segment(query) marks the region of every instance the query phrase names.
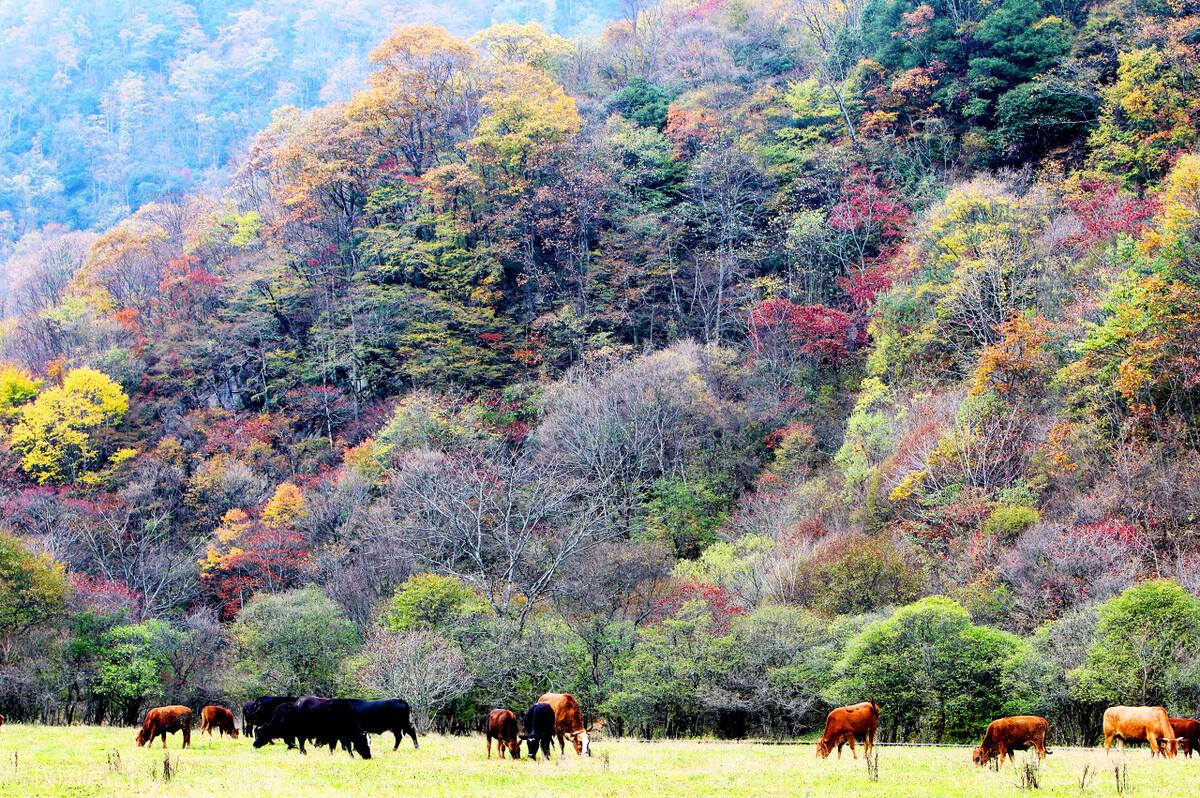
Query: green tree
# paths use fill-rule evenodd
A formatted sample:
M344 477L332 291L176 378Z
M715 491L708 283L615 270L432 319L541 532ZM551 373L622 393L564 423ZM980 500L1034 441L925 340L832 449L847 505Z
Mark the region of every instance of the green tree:
M64 567L46 555L38 555L28 550L17 537L0 531L0 647L1 661L7 660L14 640L36 626L52 620L62 613L69 594L69 588L64 573Z
M160 698L171 675L170 653L183 639L184 634L162 620L151 620L141 624L116 626L103 635L98 669L93 688L94 695L106 703L109 709L126 724L131 725L137 723L141 708L148 700Z
M708 546L717 540L717 531L725 521L727 500L710 489L702 480L687 481L677 478L663 478L653 485L650 498L646 505L646 530L652 538L662 540L670 544L678 557L688 559L696 558Z
M21 468L41 483L61 484L73 481L102 463L102 453L95 435L104 428L115 426L121 422L129 406L129 399L119 385L104 373L88 368L79 368L68 372L61 386L44 391L21 409L20 419L11 431L9 443L20 456Z
M945 596L931 596L898 610L892 617L870 625L850 642L837 668L838 678L826 696L834 703L849 703L874 698L888 715L887 735L897 740L926 739L936 741L976 739L993 718L1022 710L1030 700L1016 677L1029 653L1029 645L1011 633L973 624L966 609Z
M359 648L361 640L356 628L339 607L318 588L308 587L271 595L258 594L241 610L231 629L231 638L234 644L238 684L233 687L243 693L312 694L330 696L337 694L342 684L342 662Z
M1151 580L1131 587L1100 605L1094 642L1088 647L1085 664L1069 673L1074 683L1072 694L1079 699L1143 705L1169 704L1171 698L1187 689L1186 683L1196 675L1191 671L1200 652L1200 601L1172 580Z
M429 630L451 633L463 623L487 612L487 605L472 589L454 577L423 573L408 578L396 592L380 623L389 632L425 631Z

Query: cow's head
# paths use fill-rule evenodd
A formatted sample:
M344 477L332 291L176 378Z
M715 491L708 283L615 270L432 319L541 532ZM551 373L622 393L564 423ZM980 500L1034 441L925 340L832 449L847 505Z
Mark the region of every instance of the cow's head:
M136 736L136 743L138 747L142 747L149 741L148 732L148 724L139 730Z
M993 753L983 746L982 745L973 750L972 759L975 765L981 767L987 764L990 760Z
M231 738L235 740L239 738L239 730L235 723L232 727L230 731Z
M1176 737L1165 738L1160 736L1157 740L1159 748L1159 753L1168 758L1173 758L1177 755L1180 741L1181 743L1186 738Z
M590 739L586 731L580 730L569 735L575 751L577 755L584 755L591 756L590 745Z
M510 754L513 759L519 760L521 755L521 751L520 738L514 737L506 743L503 743L507 748Z
M816 755L821 758L827 758L831 751L831 747L828 741L824 737L816 744Z
M372 759L367 736L364 732L359 732L354 736L352 741L354 749L362 759L367 760ZM333 744L331 742L331 752L333 748Z
M255 735L253 745L256 749L261 748L271 743L275 737L270 727L258 726L255 730Z

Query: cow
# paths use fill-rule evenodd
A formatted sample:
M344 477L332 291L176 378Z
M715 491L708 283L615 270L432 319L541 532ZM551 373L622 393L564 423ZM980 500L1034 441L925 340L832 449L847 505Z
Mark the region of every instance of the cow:
M589 736L583 724L580 706L572 694L545 693L537 701L550 704L555 713L555 731L560 747L560 755L565 754L565 737L571 739L577 755L591 756Z
M857 704L834 709L828 714L823 736L817 743L816 752L819 757L826 759L836 745L840 759L843 745L848 743L855 759L857 758L855 747L856 737L861 737L864 741L865 752L869 756L874 744L874 737L878 726L880 707L872 700Z
M256 728L254 744L255 749L265 746L275 739L295 738L302 754L306 754L305 743L311 740L319 746L328 744L332 752L338 743L353 757L355 750L364 759L371 759L371 754L367 737L348 701L343 699L332 699L306 696L290 704L284 703L277 707L271 719L266 725Z
M178 704L150 709L147 714L143 724L136 737L138 748L152 742L156 737L161 736L164 750L166 747L167 733L182 732L183 748L190 748L190 734L192 726L192 709Z
M1186 757L1190 758L1193 751L1200 752L1200 722L1192 719L1178 718L1167 718L1171 725L1177 741L1181 744Z
M253 738L256 727L265 725L271 720L277 707L285 703L290 704L296 701L298 697L290 696L262 696L243 705L243 729L246 737ZM289 744L289 748L294 747L294 744Z
M1103 717L1104 746L1107 754L1110 750L1113 740L1119 740L1122 751L1126 742L1147 742L1151 750L1152 757L1161 753L1164 757L1173 758L1177 751L1177 741L1166 711L1163 707L1140 707L1116 706L1105 710Z
M6 722L6 718L4 715L0 714L0 727L2 727Z
M530 707L525 716L525 733L519 737L527 741L528 752L530 760L536 760L539 747L543 753L545 758L549 761L552 742L556 727L556 717L554 708L547 702L539 701Z
M200 729L201 733L207 732L211 738L214 728L223 736L227 733L233 739L238 739L239 733L233 713L227 708L216 705L207 705L201 711L201 720Z
M518 722L515 713L507 709L497 708L490 712L485 723L485 734L487 746L487 758L491 758L492 739L496 739L499 758L504 759L506 747L514 760L520 759L520 743L518 735Z
M415 749L420 749L415 729L410 720L410 708L408 703L401 699L370 700L348 699L349 704L354 713L359 724L365 732L372 734L392 733L394 737L394 751L398 749L401 740L406 733L411 737Z
M1015 763L1014 751L1034 748L1040 760L1044 760L1048 752L1045 747L1045 739L1048 728L1048 723L1045 718L1034 716L1014 716L995 720L989 724L981 743L973 752L972 759L977 766L984 766L992 759L997 757L1002 765L1006 756Z

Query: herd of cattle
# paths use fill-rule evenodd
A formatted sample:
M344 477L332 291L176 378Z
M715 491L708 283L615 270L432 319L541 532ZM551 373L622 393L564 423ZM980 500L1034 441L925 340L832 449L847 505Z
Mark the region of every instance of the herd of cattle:
M415 748L419 748L415 727L411 724L409 703L401 699L369 700L282 696L264 696L243 704L244 731L257 749L279 740L306 754L306 744L329 747L331 752L339 746L352 756L356 753L364 759L372 758L367 734L393 733L395 751L405 735L411 737ZM525 733L519 733L517 716L509 709L494 709L487 719L485 731L489 759L493 738L497 741L501 759L506 748L516 760L520 758L520 740L526 740L530 759L536 759L539 749L548 759L553 738L557 738L561 753L565 752L565 740L570 739L577 754L591 756L590 741L578 702L571 694L547 693L528 709L524 718ZM135 739L139 748L161 737L165 749L168 734L181 732L185 749L189 747L194 714L188 706L173 705L150 709ZM233 712L225 707L210 705L201 709L200 731L239 738L239 732Z
M243 707L244 730L257 749L278 740L305 753L307 743L329 747L331 752L340 746L353 757L356 751L364 760L371 757L367 734L393 733L395 751L406 734L419 749L416 731L410 720L410 706L402 699L370 700L267 696L247 702ZM547 760L556 737L561 755L565 753L565 739L570 739L577 754L591 756L590 741L577 700L570 694L546 693L525 712L522 725L513 710L498 708L488 714L484 728L488 759L495 739L499 757L521 758L521 740L527 743L529 758L536 760L539 750ZM1175 757L1181 745L1187 757L1200 749L1200 721L1169 717L1164 707L1108 707L1103 716L1104 747L1107 753L1115 740L1123 750L1125 742L1145 742L1154 756ZM993 720L971 758L980 767L995 759L1001 765L1006 757L1015 762L1014 752L1033 749L1040 761L1046 758L1047 719L1036 716L1016 716ZM861 741L868 757L873 749L881 709L873 700L831 710L815 752L824 759L836 748L839 759L845 744L856 759L856 741ZM192 709L177 705L150 709L135 741L140 747L161 736L164 748L169 733L181 732L185 749L191 745ZM228 708L212 705L202 709L200 732L228 734L236 740L239 734L234 715Z

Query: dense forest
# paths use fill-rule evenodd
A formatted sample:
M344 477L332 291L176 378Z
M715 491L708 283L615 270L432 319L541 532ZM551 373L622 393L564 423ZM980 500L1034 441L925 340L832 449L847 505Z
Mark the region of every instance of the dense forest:
M106 227L148 202L170 195L178 196L197 185L219 186L229 163L246 138L269 124L273 110L289 104L304 108L345 99L363 84L369 68L368 54L396 25L436 21L465 36L496 22L541 23L549 30L565 34L597 30L620 12L613 0L448 0L433 2L398 0L2 0L0 12L0 258L8 255L12 242L29 231L56 222L73 228Z
M812 731L831 705L875 698L885 739L966 740L1001 713L1046 714L1056 740L1094 740L1107 704L1165 704L1175 716L1200 710L1200 154L1200 10L1187 2L671 0L659 6L631 4L595 38L565 38L538 24L498 24L466 39L432 25L379 30L377 19L337 23L374 48L361 64L363 88L309 110L286 106L231 159L226 182L152 201L99 232L42 226L13 244L0 346L0 709L11 718L129 723L150 703L243 699L258 692L404 695L424 728L471 729L491 706L524 706L548 688L575 693L589 722L611 734L781 736Z

